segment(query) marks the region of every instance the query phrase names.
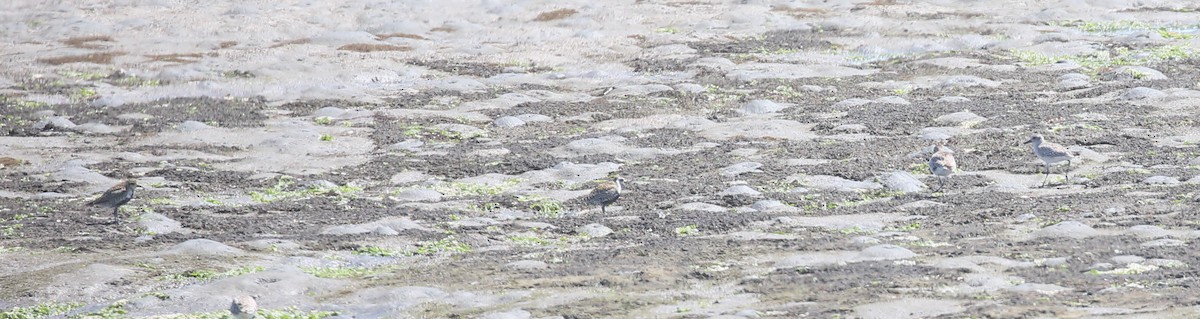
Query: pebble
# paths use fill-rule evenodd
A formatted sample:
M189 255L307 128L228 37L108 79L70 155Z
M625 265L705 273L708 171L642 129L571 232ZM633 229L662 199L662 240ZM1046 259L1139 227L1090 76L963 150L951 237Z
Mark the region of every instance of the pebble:
M914 175L908 172L902 171L895 171L890 173L882 178L883 185L888 189L898 191L905 193L910 193L921 192L928 186L922 182Z
M607 236L613 232L612 229L604 225L597 223L591 223L579 227L576 231L579 235L580 234L595 238Z
M523 120L514 116L506 116L496 119L493 123L493 125L504 128L508 128L521 126L527 123Z
M228 246L222 243L206 239L193 239L175 245L165 251L168 253L191 255L218 255L225 256L242 254L242 250Z
M720 174L724 176L735 176L746 173L755 172L760 172L762 171L757 169L763 166L763 164L756 162L742 162L740 163L734 164L720 169Z
M736 185L728 188L717 194L720 195L734 195L732 196L741 195L755 197L763 195L758 191L749 186L745 185Z
M1146 178L1143 182L1147 184L1156 185L1175 185L1180 183L1180 181L1174 177L1166 176L1153 176Z

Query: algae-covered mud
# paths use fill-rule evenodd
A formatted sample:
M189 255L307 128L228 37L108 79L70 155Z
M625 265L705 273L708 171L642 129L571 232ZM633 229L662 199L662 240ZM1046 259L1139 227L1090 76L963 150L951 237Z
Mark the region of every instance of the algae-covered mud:
M1189 1L286 1L219 3L179 1L13 1L0 5L0 269L0 317L211 318L227 316L233 298L255 296L259 318L1185 318L1200 316L1195 240L1200 236L1200 79L1196 4ZM84 205L126 177L141 186L113 224L110 209ZM1037 132L1076 155L1069 166L1059 162L1050 176L1025 141ZM927 165L934 145L943 141L958 163L941 192ZM594 187L623 176L620 198L602 211L586 201Z

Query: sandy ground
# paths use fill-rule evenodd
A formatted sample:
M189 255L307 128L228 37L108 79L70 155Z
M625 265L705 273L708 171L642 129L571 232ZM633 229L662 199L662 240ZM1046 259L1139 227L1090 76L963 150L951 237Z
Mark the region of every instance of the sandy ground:
M13 1L0 6L0 309L30 316L214 318L226 315L231 298L256 295L261 317L460 318L1184 318L1200 316L1195 238L1200 237L1200 79L1196 4L1188 1L618 1L253 1L234 5L183 1ZM83 204L127 176L143 186L115 224L107 211ZM1070 149L1077 159L1054 166L1049 177L1025 141L1035 132ZM939 193L925 162L939 140L953 150L959 167ZM594 186L619 174L628 180L621 198L604 212L581 201Z

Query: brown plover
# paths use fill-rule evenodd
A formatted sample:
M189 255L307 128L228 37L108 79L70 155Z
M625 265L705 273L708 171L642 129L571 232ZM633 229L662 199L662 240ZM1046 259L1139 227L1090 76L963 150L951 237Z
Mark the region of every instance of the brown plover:
M1043 179L1042 186L1045 186L1047 180L1051 172L1050 165L1063 161L1067 162L1067 168L1064 172L1064 180L1069 181L1069 177L1070 163L1074 156L1067 148L1059 144L1050 142L1046 142L1041 134L1034 134L1024 143L1032 145L1032 150L1037 157L1044 162L1045 172L1045 178Z
M622 184L625 180L621 177L618 176L612 181L605 182L600 184L593 189L586 199L586 202L590 205L600 205L603 214L605 212L605 208L614 202L619 198L622 188Z
M944 187L945 180L952 174L953 174L956 168L956 161L952 151L944 147L943 143L940 143L934 146L933 153L928 162L930 173L938 177L939 187L935 192L940 192Z
M232 300L229 311L235 318L242 319L249 319L254 318L255 314L259 308L254 297L246 295L242 295L237 297Z
M98 198L88 203L89 206L96 206L108 208L112 208L114 217L118 221L120 221L119 211L119 207L129 202L133 197L135 188L137 187L136 180L132 179L126 179L117 184L106 191Z

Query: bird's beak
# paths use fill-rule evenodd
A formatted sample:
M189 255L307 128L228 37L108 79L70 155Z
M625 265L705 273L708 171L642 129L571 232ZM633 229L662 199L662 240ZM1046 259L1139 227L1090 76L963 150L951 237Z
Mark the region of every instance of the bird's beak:
M1032 139L1030 139L1026 141L1021 144L1028 144L1032 142Z

